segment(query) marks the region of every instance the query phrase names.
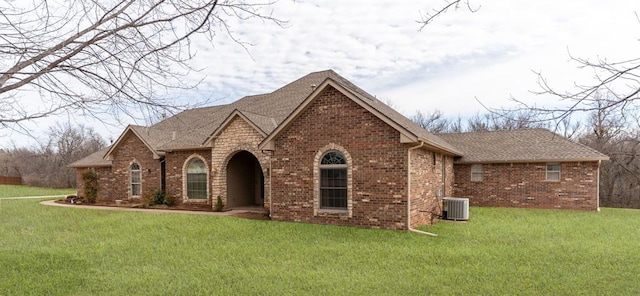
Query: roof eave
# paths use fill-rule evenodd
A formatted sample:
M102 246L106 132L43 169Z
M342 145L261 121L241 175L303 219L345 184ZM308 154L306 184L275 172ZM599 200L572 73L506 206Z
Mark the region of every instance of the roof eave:
M451 156L463 156L462 152L457 150L442 146L435 143L426 139L420 138L419 140L423 142L429 147L439 152L441 152L447 154Z
M112 167L112 164L72 164L65 166L68 168L90 168L107 167Z
M468 161L462 160L454 161L455 164L498 164L521 163L555 163L578 162L590 162L605 161L609 160L609 157L595 157L593 158L587 158L565 159L555 159L551 158L547 159L533 159L511 160L486 160Z

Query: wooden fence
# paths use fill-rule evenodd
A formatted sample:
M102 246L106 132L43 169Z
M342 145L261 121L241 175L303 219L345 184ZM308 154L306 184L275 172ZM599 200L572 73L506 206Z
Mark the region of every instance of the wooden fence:
M22 178L20 177L12 177L0 176L0 185L22 185Z

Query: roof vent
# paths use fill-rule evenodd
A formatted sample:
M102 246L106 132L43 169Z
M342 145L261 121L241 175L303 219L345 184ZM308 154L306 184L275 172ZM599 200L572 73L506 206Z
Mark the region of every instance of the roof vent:
M312 90L315 90L317 86L316 84L312 84L310 85Z

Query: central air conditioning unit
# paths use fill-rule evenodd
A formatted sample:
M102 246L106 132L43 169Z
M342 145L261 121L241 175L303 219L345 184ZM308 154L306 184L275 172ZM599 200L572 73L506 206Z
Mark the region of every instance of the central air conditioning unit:
M445 197L443 199L443 215L444 219L451 220L469 220L469 198Z

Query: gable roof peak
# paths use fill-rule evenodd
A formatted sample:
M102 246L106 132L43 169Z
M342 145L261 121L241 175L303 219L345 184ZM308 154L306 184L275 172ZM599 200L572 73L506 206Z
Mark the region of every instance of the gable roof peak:
M270 149L273 145L273 140L287 126L317 97L327 88L331 87L337 90L359 105L367 110L392 127L400 133L400 141L404 143L415 142L423 142L429 146L443 152L454 155L459 155L459 151L448 143L437 136L425 130L390 107L331 70L326 72L319 72L325 74L332 74L323 79L322 83L309 94L283 121L274 131L267 136L260 145L261 150L265 148Z

